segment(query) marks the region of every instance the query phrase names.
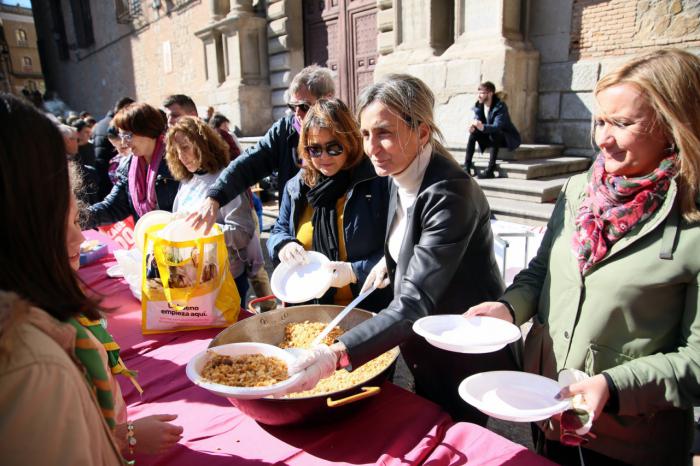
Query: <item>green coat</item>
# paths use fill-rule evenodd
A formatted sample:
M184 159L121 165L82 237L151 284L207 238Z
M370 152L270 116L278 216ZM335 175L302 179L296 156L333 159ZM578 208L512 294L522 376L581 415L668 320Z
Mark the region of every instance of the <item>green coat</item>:
M662 206L646 221L636 226L610 249L606 257L581 276L572 246L575 216L584 197L589 175L583 174L571 178L560 195L537 255L506 291L503 299L512 305L518 325L533 317L534 324L527 337L524 352L524 370L556 379L559 371L565 368L575 368L592 375L604 372L610 375L619 391L619 412L613 415L605 413L594 423L592 431L598 436L586 446L609 456L634 464L686 464L692 437L692 407L700 399L700 322L698 284L700 269L700 227L683 221L674 205L678 185L673 181ZM558 440L558 425L554 424L554 430L545 430L548 438Z

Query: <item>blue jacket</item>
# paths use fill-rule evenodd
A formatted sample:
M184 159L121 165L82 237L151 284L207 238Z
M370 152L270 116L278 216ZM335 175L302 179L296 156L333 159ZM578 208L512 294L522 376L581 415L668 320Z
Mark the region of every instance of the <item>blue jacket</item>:
M128 172L134 155L127 162L119 165L118 180L111 191L103 201L92 205L88 209L89 213L86 228L93 228L98 226L111 224L124 219L132 215L135 223L140 217L134 209L129 192L128 181ZM173 203L179 187L179 182L175 180L169 171L165 157L163 156L156 175L155 188L158 210L172 211Z
M350 187L348 191L343 214L343 231L347 255L347 261L351 263L358 281L350 287L356 297L371 269L383 255L389 199L389 179L377 176L371 163L368 158L363 157L362 162L353 169ZM285 185L278 217L267 242L268 251L275 264L279 263L278 254L281 248L290 241L296 241L296 230L297 224L307 205L307 200L301 193L303 181L300 172ZM390 301L392 293L388 287L372 293L360 307L370 310L383 308Z
M507 146L509 150L514 150L521 145L521 138L519 133L510 118L506 104L497 97L493 96L491 108L488 115L484 115L484 105L477 102L473 109L475 118L484 123L483 133L490 134L499 132L503 134Z
M252 149L248 149L229 164L219 177L217 181L208 191L206 196L217 200L222 207L265 177L271 175L274 171L278 171L278 199L282 199L282 192L287 181L299 172L299 158L297 154L297 147L299 140L299 135L293 125L293 115L288 115L275 122L265 135Z

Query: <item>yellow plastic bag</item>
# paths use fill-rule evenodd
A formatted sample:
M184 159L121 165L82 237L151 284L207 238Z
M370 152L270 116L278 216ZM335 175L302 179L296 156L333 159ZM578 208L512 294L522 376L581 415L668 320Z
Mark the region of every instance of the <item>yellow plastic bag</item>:
M146 231L144 243L142 271L142 334L148 334L218 327L226 327L237 320L240 310L240 296L230 271L228 253L223 234L218 226L214 226L214 232L211 236L185 241L171 241L161 238L158 234L166 225L155 225Z

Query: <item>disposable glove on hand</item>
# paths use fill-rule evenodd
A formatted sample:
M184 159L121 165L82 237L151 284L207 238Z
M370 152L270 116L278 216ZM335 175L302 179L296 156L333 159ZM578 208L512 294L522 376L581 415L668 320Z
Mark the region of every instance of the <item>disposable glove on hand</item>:
M289 367L289 374L295 374L302 371L302 378L286 391L290 393L313 389L321 379L331 376L335 371L337 364L338 356L328 345L322 344L307 351L293 362Z
M289 266L294 266L307 264L309 262L307 253L303 246L294 241L290 241L281 248L278 254L278 257L281 262Z
M369 274L362 287L361 292L363 292L370 288L373 285L379 289L385 288L390 282L388 275L388 270L385 259L383 256L371 270Z
M357 279L350 263L346 262L335 262L334 261L324 264L324 268L332 272L332 276L331 287L337 288L341 288L351 283L356 283Z

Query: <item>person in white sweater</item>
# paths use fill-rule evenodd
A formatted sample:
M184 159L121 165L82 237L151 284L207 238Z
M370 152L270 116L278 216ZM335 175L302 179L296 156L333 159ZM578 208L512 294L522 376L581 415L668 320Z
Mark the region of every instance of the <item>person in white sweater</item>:
M230 161L229 148L227 144L216 131L197 117L183 116L166 133L166 160L173 177L181 183L173 205L173 213L180 214L188 213L196 209L206 197L207 191ZM252 216L252 202L248 193L244 192L219 209L217 221L223 232L229 253L230 268L241 297L241 306L245 307L245 303L248 286L248 276L254 275L264 263L259 237Z

